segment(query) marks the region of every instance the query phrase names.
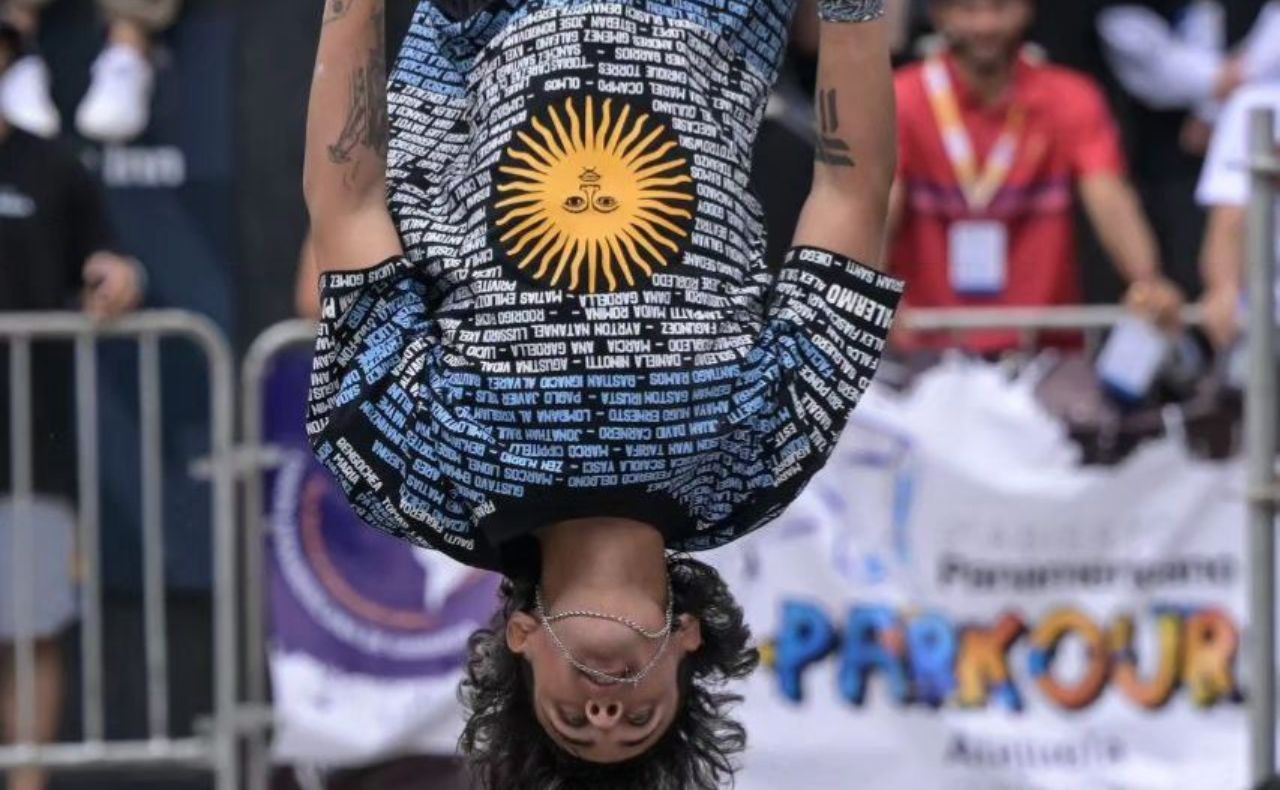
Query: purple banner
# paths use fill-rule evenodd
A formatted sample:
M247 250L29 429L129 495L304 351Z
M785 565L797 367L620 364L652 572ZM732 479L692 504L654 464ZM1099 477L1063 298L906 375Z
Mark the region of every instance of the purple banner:
M458 564L437 553L418 548L362 524L346 504L337 482L312 458L303 429L304 399L310 372L309 354L281 356L267 383L264 405L266 442L285 451L284 464L267 479L273 653L305 653L338 672L393 679L426 678L455 672L462 665L468 635L488 622L496 604L497 577Z

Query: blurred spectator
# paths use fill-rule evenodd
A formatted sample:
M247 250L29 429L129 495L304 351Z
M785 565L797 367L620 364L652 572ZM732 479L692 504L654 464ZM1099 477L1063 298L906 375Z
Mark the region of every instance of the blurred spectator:
M1242 79L1241 71L1225 52L1225 30L1222 9L1217 3L1188 0L1146 0L1142 2L1125 2L1103 9L1097 23L1111 69L1125 90L1148 106L1160 109L1191 108L1232 91Z
M1111 68L1124 89L1152 109L1195 109L1199 120L1212 123L1220 102L1242 85L1280 76L1280 2L1272 2L1263 9L1252 32L1232 51L1226 46L1226 19L1223 7L1214 0L1147 0L1121 3L1103 10L1098 19L1098 27ZM1198 144L1189 147L1197 153L1203 150Z
M1218 349L1226 349L1235 342L1240 332L1245 278L1245 226L1250 190L1248 163L1250 115L1255 108L1270 107L1280 114L1280 79L1245 88L1236 93L1221 114L1202 176L1196 199L1211 212L1202 257L1202 270L1205 283L1204 307L1206 332Z
M1280 79L1280 0L1272 0L1264 9L1250 36L1250 43L1245 49L1241 69L1244 82Z
M1199 109L1205 119L1211 119L1216 93L1234 89L1234 77L1225 58L1226 23L1223 7L1212 0L1109 0L1099 12L1094 25L1102 59L1107 65L1117 107L1125 121L1133 176L1150 219L1160 239L1166 271L1189 293L1198 293L1201 285L1198 272L1198 251L1203 238L1205 216L1193 199L1208 133L1206 122L1193 111Z
M97 318L108 319L129 311L140 304L145 277L138 263L115 253L100 189L75 157L58 146L0 122L0 311L60 310L77 305ZM56 735L62 692L62 658L57 637L76 617L72 577L75 516L73 512L75 445L70 417L72 384L67 356L37 347L33 356L31 381L15 383L31 388L35 501L27 515L32 526L34 556L25 559L39 588L31 597L35 611L19 612L14 608L15 507L10 496L14 483L8 450L0 454L0 569L0 741L12 741L17 733L13 642L19 631L36 636L36 739L46 742ZM0 75L11 64L19 45L20 32L0 22ZM9 790L40 790L45 778L36 771L17 771L9 776ZM10 385L7 365L0 365L0 414L8 414ZM0 447L12 447L9 420L0 419Z
M900 72L897 80L900 145L899 182L895 190L891 217L892 265L908 282L907 302L911 307L1069 305L1082 301L1076 252L1075 193L1128 289L1128 303L1148 316L1163 321L1174 321L1182 301L1178 289L1162 276L1156 241L1126 175L1118 132L1099 89L1085 76L1047 64L1023 50L1024 38L1034 16L1034 0L931 0L930 12L947 45L942 53ZM968 333L961 344L979 353L997 353L1017 347L1020 339L1011 332ZM897 341L908 346L938 346L950 339L901 335ZM1045 336L1045 343L1062 343L1064 339Z
M1277 67L1279 4L1245 0L1107 0L1098 14L1096 26L1101 48L1116 83L1129 137L1133 175L1162 244L1167 273L1188 291L1200 291L1197 254L1203 239L1205 216L1194 201L1195 185L1221 101L1244 83L1258 80Z
M150 123L151 101L155 75L149 56L152 37L170 25L179 13L181 0L98 0L107 23L107 43L92 67L91 84L76 113L76 128L85 138L106 143L126 143L141 135ZM55 0L0 0L6 19L23 33L26 48L0 86L0 112L14 125L38 136L53 137L61 131L61 118L50 94L50 76L48 66L33 46L39 26L41 10Z

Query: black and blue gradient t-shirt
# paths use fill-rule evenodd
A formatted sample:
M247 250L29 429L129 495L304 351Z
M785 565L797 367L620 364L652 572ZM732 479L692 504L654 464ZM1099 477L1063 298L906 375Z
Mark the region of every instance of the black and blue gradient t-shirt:
M499 0L462 22L422 2L390 83L389 202L407 254L370 269L326 276L308 427L320 457L336 473L360 515L379 528L482 568L510 568L508 550L541 526L576 518L616 515L655 524L674 550L708 550L741 536L777 517L823 464L875 371L901 290L901 282L825 250L797 247L784 262L766 262L762 210L748 187L752 148L792 14L790 0L635 0L607 3L566 0ZM847 0L829 5L858 20L874 2Z

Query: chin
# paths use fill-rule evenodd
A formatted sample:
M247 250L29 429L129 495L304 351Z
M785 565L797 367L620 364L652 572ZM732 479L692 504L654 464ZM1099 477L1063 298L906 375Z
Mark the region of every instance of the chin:
M968 49L968 56L975 69L984 72L998 71L1005 68L1016 59L1020 48L1016 46L1008 47L1001 45L993 45Z

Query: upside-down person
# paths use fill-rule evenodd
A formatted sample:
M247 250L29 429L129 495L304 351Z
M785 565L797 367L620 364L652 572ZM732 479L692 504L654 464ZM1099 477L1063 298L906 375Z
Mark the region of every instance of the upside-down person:
M492 0L480 8L422 1L388 87L384 79L383 0L328 0L310 106L305 184L324 295L308 427L317 452L369 524L508 578L495 626L474 636L462 695L471 710L461 744L487 788L710 789L729 779L746 734L729 716L723 682L746 675L758 661L740 610L715 572L685 554L724 545L774 520L824 464L848 418L874 374L901 285L878 270L895 159L894 104L882 0L823 0L819 81L822 137L813 188L786 261L766 261L760 206L746 185L754 138L784 46L794 0L618 0Z

